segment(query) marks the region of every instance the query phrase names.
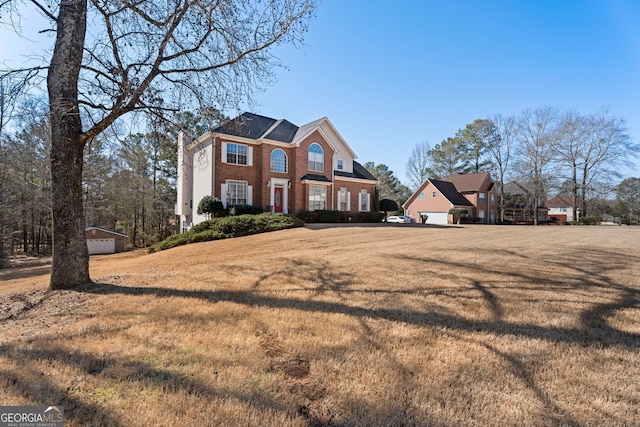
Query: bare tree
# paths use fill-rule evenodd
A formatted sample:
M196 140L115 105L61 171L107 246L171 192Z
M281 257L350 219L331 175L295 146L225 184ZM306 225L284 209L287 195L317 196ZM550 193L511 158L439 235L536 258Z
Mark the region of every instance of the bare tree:
M494 137L489 139L487 145L488 153L497 175L496 177L499 185L499 198L501 221L504 222L505 199L504 188L505 181L510 170L512 155L515 147L516 131L516 121L515 117L511 116L504 117L500 115L496 115L491 119L495 126L495 133Z
M553 141L557 160L563 166L568 169L569 174L566 178L568 179L569 191L572 198L573 214L573 218L577 218L578 201L580 184L579 177L583 163L583 158L589 137L589 130L588 121L586 117L572 110L564 113L559 121L557 131L557 136Z
M605 178L609 180L613 177L620 177L619 167L630 165L629 159L637 156L640 151L640 147L628 136L626 123L624 119L611 116L606 108L588 118L588 137L581 153L582 161L582 180L580 185L582 209L585 215L589 215L587 201L589 193L597 188L596 181Z
M226 106L236 104L258 86L271 81L274 61L268 50L275 44L300 41L309 19L315 11L315 0L275 0L251 1L179 0L162 3L143 0L139 1L69 0L47 3L31 1L52 22L57 37L47 72L47 83L51 116L52 146L51 151L54 250L50 289L69 288L89 281L88 254L84 233L84 219L82 187L83 152L86 144L126 114L145 110L159 112L194 104ZM88 16L91 24L91 38L86 38ZM14 5L17 0L8 0L0 5Z
M433 173L430 166L431 164L431 148L429 143L426 141L416 145L413 149L406 165L406 176L410 179L411 190L414 191Z
M519 143L519 158L521 169L533 186L534 216L534 225L538 225L538 211L544 199L546 199L545 184L547 168L554 158L555 154L553 140L556 130L556 125L558 118L558 109L551 107L541 107L534 110L526 110L522 112L517 125L516 138Z

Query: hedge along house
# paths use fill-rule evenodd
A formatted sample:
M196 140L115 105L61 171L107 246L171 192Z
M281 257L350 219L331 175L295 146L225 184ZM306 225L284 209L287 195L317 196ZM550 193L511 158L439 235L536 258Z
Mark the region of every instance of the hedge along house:
M180 133L178 141L178 170L176 215L180 216L182 233L207 218L197 214L197 205L203 197L208 195L220 198L225 208L235 205L251 205L260 206L266 211L288 213L318 210L338 210L346 212L370 212L373 208L376 179L361 165L355 161L357 156L326 117L299 127L283 119L279 120L251 113L243 114L193 140L186 133Z
M454 214L449 213L451 209L460 209L468 211L467 218L474 222L489 224L495 224L497 212L497 189L487 172L471 174L453 174L443 180L426 179L405 203L403 207L406 216L413 218L417 223L424 222L428 224L447 224L455 222Z
M119 232L101 227L92 226L85 228L85 235L89 252L90 255L99 254L110 254L125 251L127 235Z

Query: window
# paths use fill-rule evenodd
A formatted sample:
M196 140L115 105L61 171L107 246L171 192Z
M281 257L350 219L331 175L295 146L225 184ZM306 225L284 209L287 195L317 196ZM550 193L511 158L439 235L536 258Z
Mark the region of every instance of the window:
M494 206L495 206L495 194L491 194L491 205Z
M324 156L322 148L318 143L314 143L310 145L308 152L308 162L309 166L308 167L310 171L322 172L324 168Z
M348 200L348 192L346 187L342 187L340 188L339 197L339 210L342 211L349 211Z
M310 185L309 190L309 210L311 211L318 210L322 210L326 209L326 187L324 186Z
M425 200L426 198L426 196L424 192L420 192L419 195L419 200Z
M437 192L433 191L432 194L432 198L436 198Z
M226 146L226 162L232 164L247 165L247 146L233 143L227 143Z
M337 161L337 169L339 170L343 170L343 160L339 159Z
M412 210L408 210L407 215L407 216L412 217Z
M485 211L484 209L480 209L478 212L478 215L482 222L484 222L485 216Z
M360 193L359 206L359 210L362 212L368 212L369 210L369 195L367 191L368 190L363 189Z
M479 193L479 203L486 203L486 193Z
M280 149L274 149L271 154L271 163L270 170L273 172L278 172L287 173L287 159L286 155L284 151Z
M227 207L235 205L247 205L247 188L248 186L246 181L238 181L226 180L227 187L226 202Z

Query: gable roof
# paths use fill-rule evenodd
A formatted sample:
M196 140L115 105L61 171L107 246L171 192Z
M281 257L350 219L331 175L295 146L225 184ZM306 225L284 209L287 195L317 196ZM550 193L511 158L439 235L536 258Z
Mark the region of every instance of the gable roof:
M404 207L415 200L418 195L430 184L434 186L453 206L467 206L471 207L475 206L458 191L453 183L448 181L432 179L426 179L402 206Z
M481 173L463 174L458 173L450 175L443 180L450 182L454 184L456 189L461 193L468 192L476 192L481 190L483 185L487 180L491 181L490 177L488 172L479 172ZM490 187L488 190L492 189Z
M434 178L433 180L429 180L434 187L448 200L455 206L468 206L473 207L474 205L468 200L458 191L456 187L452 182L436 180Z

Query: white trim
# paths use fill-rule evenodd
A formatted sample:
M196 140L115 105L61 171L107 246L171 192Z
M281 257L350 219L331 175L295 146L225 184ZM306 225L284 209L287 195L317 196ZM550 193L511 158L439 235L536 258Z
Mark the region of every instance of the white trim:
M226 203L227 197L227 186L226 182L225 182L221 184L221 200L225 209L227 208L227 201Z
M283 199L282 201L283 209L282 213L287 214L288 212L288 207L289 179L271 177L269 181L269 185L270 201L269 205L274 209L275 199L275 187L280 184L284 190L283 193Z
M334 175L334 180L346 181L350 182L363 183L377 185L379 181L375 180L364 179L358 178L344 177L336 175Z
M273 148L269 154L269 170L270 172L279 173L289 173L288 160L289 160L286 151L278 147L277 148ZM284 171L281 171L273 170L273 156L276 151L279 151L283 153L284 157Z
M370 212L370 199L371 193L369 193L366 189L362 189L358 194L358 211L361 212ZM362 197L363 195L367 195L366 196L365 210L362 209Z
M332 182L318 181L306 179L301 181L302 184L321 185L330 186L334 184Z
M259 145L262 143L257 140L221 133L211 133L212 136L220 138L224 142L228 142L244 144L251 145Z

